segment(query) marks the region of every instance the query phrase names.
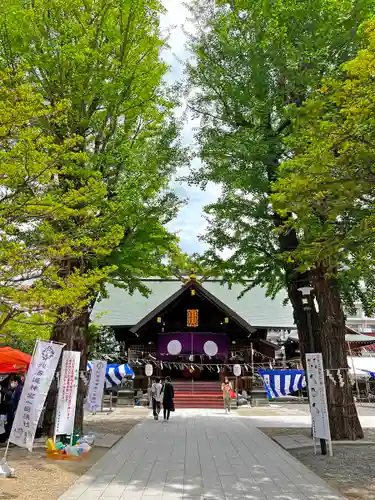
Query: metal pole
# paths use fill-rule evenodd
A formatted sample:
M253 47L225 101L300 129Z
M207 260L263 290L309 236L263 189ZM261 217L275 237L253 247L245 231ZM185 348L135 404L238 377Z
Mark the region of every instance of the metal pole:
M254 378L254 358L253 343L250 343L250 353L251 371L251 397L250 395L251 407L253 404L253 396Z
M313 334L312 324L311 317L311 308L307 306L306 305L305 309L307 316L308 323L309 341L311 352L315 352L315 344Z
M356 375L356 371L353 358L352 351L350 346L350 342L347 342L347 344L350 356L354 374L356 388L357 392L358 400L359 404L362 406L360 395L360 392L358 382Z
M315 352L315 344L313 334L312 324L311 317L311 310L310 306L305 308L306 311L308 323L309 336L309 340L311 352ZM327 453L326 439L320 439L320 443L321 451L322 455L326 455Z

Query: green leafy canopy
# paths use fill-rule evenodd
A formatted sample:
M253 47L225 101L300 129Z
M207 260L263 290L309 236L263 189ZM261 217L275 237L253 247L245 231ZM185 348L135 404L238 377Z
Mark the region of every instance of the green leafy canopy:
M291 131L289 105L300 106L312 91L318 87L323 76L335 73L343 62L356 55L363 42L358 35L359 24L375 11L375 2L365 0L357 2L332 0L303 1L297 0L280 1L246 0L205 2L196 0L191 9L197 32L189 41L196 60L187 66L189 90L196 89L189 103L190 108L201 120L196 139L202 166L193 172L190 181L203 186L209 181L222 185L222 194L218 201L206 208L209 224L205 240L211 245L206 257L208 262L217 264L228 281L243 281L244 277L252 279L250 286L263 285L272 296L286 284L284 255L280 250L280 235L274 232L278 223L270 199L272 183L277 179L279 163L289 154L283 140ZM225 249L230 256L224 259L219 256ZM284 241L283 246L288 246L290 242Z
M301 108L291 110L293 130L286 143L293 158L281 163L279 180L274 185L273 205L282 213L294 213L286 221L282 231L294 229L303 235L298 250L288 256L302 266L314 267L318 262L324 262L328 272L345 276L342 285L349 284L346 295L353 309L355 297L359 293L367 315L373 314L375 303L373 299L375 287L374 272L375 198L374 181L375 139L374 135L375 115L374 101L375 89L373 69L375 65L375 25L372 21L364 24L364 38L366 45L356 57L342 65L341 71L337 76L324 79L319 89L311 95Z
M177 103L176 96L171 96L163 81L167 68L159 56L165 44L159 31L159 19L162 9L160 2L153 0L126 0L86 1L36 0L32 2L5 0L0 7L0 67L8 76L18 69L22 75L20 85L26 85L30 101L37 95L38 105L20 111L28 125L25 134L34 134L16 159L6 181L0 177L4 189L10 189L4 184L14 182L20 208L15 210L14 199L8 199L8 219L3 219L7 234L4 244L13 255L14 263L7 268L13 278L18 276L24 263L35 273L30 299L25 293L23 302L28 309L40 308L55 312L62 323L88 308L108 281L132 289L141 286L139 277L162 272L165 255L176 250L177 238L166 230L166 223L177 214L179 202L168 187L170 178L185 157L178 140L179 126L172 114ZM24 161L46 166L35 181L32 173L25 176L19 168ZM13 285L13 303L18 305L20 291ZM26 158L27 148L42 159ZM25 258L33 248L38 254ZM28 197L27 211L22 197ZM5 260L9 257L5 251L0 257ZM40 151L42 142L46 144L45 150ZM3 160L3 169L9 168Z

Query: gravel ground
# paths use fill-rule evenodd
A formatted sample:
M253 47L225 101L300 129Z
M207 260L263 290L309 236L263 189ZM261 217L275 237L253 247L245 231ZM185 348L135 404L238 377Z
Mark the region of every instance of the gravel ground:
M10 448L8 458L9 466L15 468L16 478L0 478L0 500L56 500L83 474L106 453L109 449L94 446L87 458L81 461L52 461L46 459L44 448L37 448L31 453L18 447ZM143 415L129 410L125 413L116 411L109 415L104 413L88 417L85 423L85 432L106 433L117 434L123 436L142 419Z
M306 448L287 450L295 457L325 480L334 488L341 491L348 499L352 499L375 500L375 429L364 429L365 440L374 441L374 445L347 444L333 445L334 453L333 457L324 457L320 454L314 455L312 448ZM271 438L277 435L298 434L310 435L310 429L279 429L264 428L260 429Z

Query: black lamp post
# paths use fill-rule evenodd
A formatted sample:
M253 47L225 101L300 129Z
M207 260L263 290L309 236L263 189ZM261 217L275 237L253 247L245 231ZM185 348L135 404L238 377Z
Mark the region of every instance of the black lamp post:
M311 308L309 304L309 299L314 288L310 286L305 286L298 289L302 294L303 308L306 314L308 327L310 352L313 353L315 352L315 345L312 326L311 313ZM327 454L326 439L320 439L320 444L322 456ZM306 382L307 380L307 373L306 375Z

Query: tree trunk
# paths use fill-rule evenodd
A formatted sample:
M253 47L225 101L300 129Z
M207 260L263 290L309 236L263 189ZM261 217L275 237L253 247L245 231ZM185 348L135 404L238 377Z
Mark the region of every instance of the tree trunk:
M352 387L348 376L345 337L345 319L341 304L340 291L334 279L326 277L325 269L317 269L314 273L302 274L296 270L294 263L285 263L286 284L289 298L293 308L294 319L298 332L301 360L306 371L306 363L305 354L312 351L306 312L303 305L302 296L298 289L303 286L310 285L314 286L319 308L319 314L316 310L313 298L309 298L309 306L311 313L311 325L315 352L322 352L324 368L342 368L342 374L345 384L342 388L326 377L327 402L330 422L331 436L332 440L340 440L345 439L354 440L363 438L363 433L353 398ZM298 248L298 239L294 229L279 235L280 253L291 252ZM274 215L275 226L280 228L284 221L276 214ZM338 372L334 372L335 377Z
M88 336L89 313L87 309L79 316L68 323L66 321L55 324L52 335L51 340L67 344L64 349L78 351L81 353L80 366L80 371L87 371ZM43 433L52 436L54 432L57 392L57 386L56 379L54 379L47 397L46 408L43 424ZM87 389L80 376L79 381L76 407L75 424L74 428L81 433L83 430L83 425L84 409L83 407ZM61 360L57 370L60 371L61 365ZM62 316L67 311L62 311Z
M340 291L335 280L326 278L325 269L317 269L314 273L302 274L298 272L294 263L284 262L286 285L289 298L292 304L294 318L298 331L302 364L306 370L305 353L311 351L311 343L309 339L309 326L307 322L307 315L302 304L302 296L298 289L303 286L310 285L314 286L319 308L319 313L317 313L313 299L308 300L311 313L311 323L313 334L315 352L322 352L324 368L343 368L342 373L345 385L341 388L337 382L336 386L330 380L326 380L327 400L330 421L331 435L333 440L347 439L354 440L363 438L363 432L358 417L353 397L352 388L348 376L345 337L345 320L341 304ZM280 254L288 254L297 250L299 243L296 231L292 229L286 229L278 233ZM280 155L278 151L271 151L267 168L267 175L270 185L277 180ZM275 228L279 230L283 227L286 220L277 213L273 211L273 220Z
M284 259L285 281L289 299L292 305L294 321L297 327L299 342L301 359L304 369L306 369L305 353L311 352L311 347L309 327L302 300L302 296L298 289L311 284L311 278L308 273L301 273L294 262L287 262ZM296 231L292 229L285 230L285 222L289 219L290 213L285 219L278 213L273 211L272 216L274 225L278 232L279 252L284 255L292 253L297 250L299 243ZM276 153L270 156L267 175L270 185L277 181L280 155ZM314 331L319 329L319 318L313 302L311 304L311 319ZM270 196L272 192L270 189Z
M345 318L342 308L339 288L335 279L327 276L325 267L319 266L313 274L313 283L319 308L319 314L321 322L321 327L315 334L316 352L322 352L324 368L333 370L342 369L341 373L344 383L343 388L338 384L337 370L331 373L337 381L336 385L326 376L326 386L331 434L333 440L347 439L351 440L362 439L363 434L353 397L352 386L349 378L345 337Z
M294 262L284 262L285 278L285 282L287 289L289 299L292 305L294 321L296 325L298 333L301 360L305 370L306 366L305 354L312 351L309 328L306 312L304 309L301 292L298 289L302 287L311 285L311 278L309 273L303 273L299 272ZM298 249L298 240L296 232L293 228L285 232L279 233L279 249L281 254L293 252ZM311 312L312 331L319 331L319 316L317 312L313 300L310 304ZM273 217L275 227L278 229L284 225L285 220L278 214L274 212Z

